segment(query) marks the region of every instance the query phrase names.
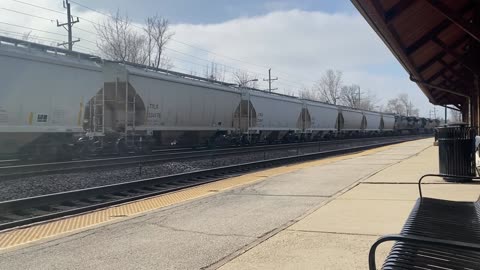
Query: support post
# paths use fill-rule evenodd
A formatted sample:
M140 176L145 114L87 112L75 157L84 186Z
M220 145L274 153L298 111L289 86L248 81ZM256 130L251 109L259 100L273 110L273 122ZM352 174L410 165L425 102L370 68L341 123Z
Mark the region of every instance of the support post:
M444 124L447 125L447 107L445 104L444 109Z
M417 80L411 76L410 77L411 81L424 86L434 88L440 91L447 92L456 95L466 98L468 105L468 121L471 127L474 123L472 120L472 107L471 98L470 96L465 94L459 93L450 89L449 89L436 85L421 81Z
M278 80L278 77L272 79L271 74L271 68L269 68L268 73L268 79L263 79L263 81L268 81L269 85L269 89L268 87L269 92L272 92L272 90L276 90L279 88L272 88L272 81L277 80Z
M67 30L68 34L68 42L60 43L56 44L59 46L66 45L68 45L68 50L71 51L73 50L73 44L80 41L80 39L78 39L74 41L73 39L72 28L73 24L80 22L78 16L75 21L71 15L71 8L70 4L68 0L64 0L63 4L67 11L67 22L62 24L60 24L57 19L57 27L63 27ZM64 27L67 26L66 28Z
M476 75L474 77L474 81L476 97L476 101L477 117L476 126L479 127L480 127L480 76Z

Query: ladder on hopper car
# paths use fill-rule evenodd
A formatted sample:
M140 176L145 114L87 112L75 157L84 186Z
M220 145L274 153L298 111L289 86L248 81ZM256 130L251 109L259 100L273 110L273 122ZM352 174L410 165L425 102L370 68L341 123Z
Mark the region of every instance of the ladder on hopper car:
M119 82L118 77L115 83L114 93L107 94L104 88L100 89L94 97L90 101L89 107L90 111L89 128L91 133L97 136L105 134L105 111L106 103L111 104L110 108L121 110L117 114L123 114L125 118L123 125L123 131L125 138L131 139L135 133L136 125L135 126L136 118L136 94L129 89L128 83L125 83L125 89L124 93L120 93L123 87L119 87L120 82Z
M136 114L136 93L134 93L131 102L129 99L129 90L128 83L127 81L126 88L126 92L125 97L126 95L125 118L125 139L127 146L133 146L135 142L135 131L136 125L135 127L136 118L135 120ZM131 110L129 110L129 105L131 105Z
M130 88L128 82L124 82L117 78L114 83L105 83L103 89L102 87L90 101L89 106L90 111L89 114L89 130L90 136L100 137L104 137L107 133L112 135L116 133L113 137L109 135L107 140L109 144L116 143L121 143L120 147L122 152L128 151L128 148L132 148L135 146L136 120L136 103L137 95L135 91ZM102 145L106 142L102 139L100 141ZM111 140L116 137L115 141Z
M90 128L97 137L98 135L99 134L104 134L105 130L104 122L105 120L104 113L105 115L105 92L103 87L94 97L92 101L94 106L90 106L91 110L91 123L94 125Z

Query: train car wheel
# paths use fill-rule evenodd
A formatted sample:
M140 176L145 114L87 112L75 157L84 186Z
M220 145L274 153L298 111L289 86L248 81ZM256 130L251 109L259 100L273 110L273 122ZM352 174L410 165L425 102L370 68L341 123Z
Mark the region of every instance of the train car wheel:
M61 161L65 161L72 160L73 156L72 152L72 147L71 147L68 145L62 145L60 146L56 146L56 160Z
M128 153L128 148L124 140L122 139L123 140L119 140L116 145L116 150L117 154L122 155L127 155Z

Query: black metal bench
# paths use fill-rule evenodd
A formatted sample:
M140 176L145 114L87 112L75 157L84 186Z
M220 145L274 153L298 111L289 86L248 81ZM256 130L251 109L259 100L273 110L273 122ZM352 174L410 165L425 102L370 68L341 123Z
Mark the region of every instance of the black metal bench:
M419 179L418 186L420 195L400 234L396 235L387 235L380 238L372 245L369 255L369 270L376 269L375 256L376 249L381 243L389 241L396 241L384 263L382 269L480 269L480 199L475 202L460 202L436 199L423 197L421 183L423 179L430 176L445 177L460 180L466 179L466 177L436 174L426 174ZM480 179L480 177L473 177L473 179Z

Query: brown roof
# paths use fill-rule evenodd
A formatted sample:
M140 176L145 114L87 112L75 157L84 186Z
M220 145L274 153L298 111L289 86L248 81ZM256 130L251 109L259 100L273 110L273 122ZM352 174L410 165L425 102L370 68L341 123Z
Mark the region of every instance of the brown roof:
M352 2L394 54L432 103L440 105L447 104L464 104L465 98L447 91L451 90L457 93L470 95L474 88L474 74L480 74L480 1L473 0L352 0Z

